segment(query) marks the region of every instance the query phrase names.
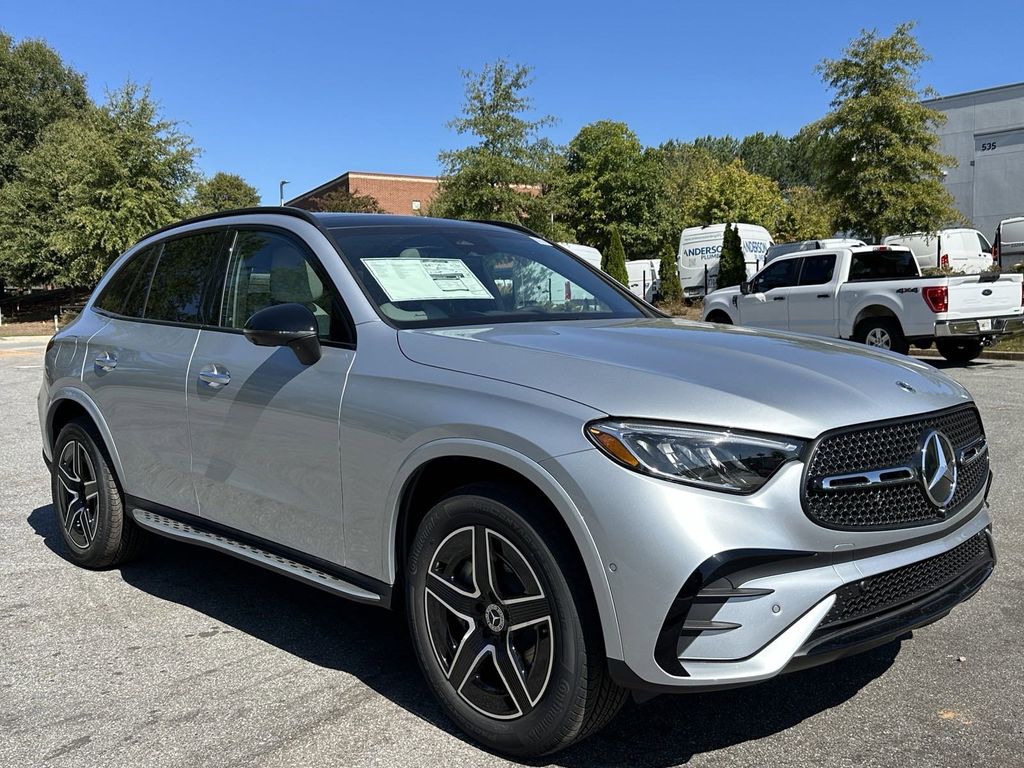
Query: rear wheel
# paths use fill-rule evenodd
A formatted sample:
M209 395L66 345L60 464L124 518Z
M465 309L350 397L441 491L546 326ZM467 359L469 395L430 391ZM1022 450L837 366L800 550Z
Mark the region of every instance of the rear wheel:
M948 361L955 363L967 363L977 358L983 352L983 345L981 341L976 339L950 340L936 340L937 351Z
M74 419L62 428L55 443L51 479L53 505L68 557L77 564L89 568L106 568L125 562L137 553L143 542L144 534L125 512L122 496L109 459L94 426L86 419Z
M903 334L898 321L892 318L880 317L882 318L870 318L863 321L858 325L856 339L868 346L885 349L902 354L907 354L909 350L909 344Z
M596 612L587 597L585 578L559 532L536 512L540 506L530 495L487 482L463 487L436 504L425 516L416 535L407 560L407 610L417 658L427 680L447 714L469 735L492 749L520 757L535 756L561 749L599 729L619 711L627 694L608 678Z

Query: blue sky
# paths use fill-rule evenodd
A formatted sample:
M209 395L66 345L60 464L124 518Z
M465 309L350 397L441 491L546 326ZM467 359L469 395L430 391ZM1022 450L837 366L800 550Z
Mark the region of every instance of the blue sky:
M581 126L601 118L626 121L645 144L726 132L739 136L756 131L792 133L827 110L829 96L813 70L819 60L837 55L862 27L875 27L887 34L900 20L916 20L919 39L934 59L924 67L922 81L947 94L1024 80L1020 50L1002 33L1023 27L1024 3L1019 2L822 2L552 2L459 3L425 2L189 2L113 2L42 2L6 4L0 27L16 38L43 37L73 66L86 74L90 91L97 100L129 78L151 85L166 117L180 121L203 150L199 166L207 173L223 170L241 174L260 190L265 203L277 203L277 181L289 179L288 195L295 195L347 170L436 174L438 151L461 143L444 125L462 106L461 68L477 69L500 56L533 66L536 80L531 90L537 113L555 114L561 121L546 134L559 143L567 142Z

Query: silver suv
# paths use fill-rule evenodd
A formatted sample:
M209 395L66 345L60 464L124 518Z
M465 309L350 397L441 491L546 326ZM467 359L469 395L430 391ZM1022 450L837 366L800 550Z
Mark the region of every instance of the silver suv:
M994 565L988 508L989 459L979 414L965 389L925 364L846 342L688 322L665 317L597 270L548 241L508 225L264 208L195 219L149 235L116 261L83 311L48 347L38 406L56 513L71 560L93 569L120 565L153 533L220 550L349 599L405 610L424 677L446 711L470 736L503 753L525 756L552 752L594 732L615 715L626 695L711 689L750 683L878 645L941 617L980 588Z

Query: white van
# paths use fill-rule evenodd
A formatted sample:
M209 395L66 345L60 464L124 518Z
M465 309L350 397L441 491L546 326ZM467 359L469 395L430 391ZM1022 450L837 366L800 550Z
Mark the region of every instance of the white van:
M883 240L883 245L907 247L913 252L921 270L939 267L947 267L957 272L976 274L991 268L993 261L991 253L991 246L985 237L978 230L963 228L940 230L934 233L919 232L902 235L887 236Z
M590 246L574 243L560 242L559 245L568 250L591 265L598 269L601 269L602 256L601 252L596 248Z
M635 295L650 302L653 300L658 288L660 260L655 259L626 260L626 269L628 277L628 288Z
M701 296L716 289L719 261L726 224L714 224L706 226L686 228L681 234L678 258L680 278L684 298L692 298ZM772 237L764 227L742 223L737 223L745 259L748 278L756 273L763 265L766 253L774 243Z

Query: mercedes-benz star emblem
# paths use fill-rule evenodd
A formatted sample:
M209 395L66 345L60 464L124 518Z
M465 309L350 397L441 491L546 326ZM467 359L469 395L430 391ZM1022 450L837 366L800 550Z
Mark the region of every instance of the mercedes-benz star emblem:
M920 452L921 458L921 478L926 496L938 508L943 509L949 504L955 493L957 485L957 463L953 445L946 435L938 431L932 430L925 435L922 441Z
M487 606L484 613L484 618L488 628L491 632L498 633L505 627L505 615L501 608L497 605L492 603Z

